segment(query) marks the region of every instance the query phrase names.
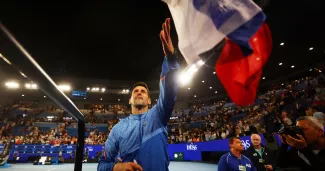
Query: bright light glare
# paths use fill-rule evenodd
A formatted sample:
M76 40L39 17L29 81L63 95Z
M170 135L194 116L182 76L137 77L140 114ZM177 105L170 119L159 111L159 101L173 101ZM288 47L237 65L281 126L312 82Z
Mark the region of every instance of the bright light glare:
M192 79L195 73L196 72L197 72L200 67L204 65L204 61L200 60L198 60L198 61L192 64L187 68L179 75L179 79L181 86L183 86L189 83Z
M196 63L200 66L204 65L204 61L200 60Z
M62 91L70 91L71 89L70 85L66 85L62 84L63 85L58 85L58 88Z
M184 85L188 84L191 80L193 75L187 72L183 72L180 76L180 78L179 78L182 85Z
M213 74L216 74L216 72L213 72Z
M107 90L104 88L102 88L101 91L104 92Z
M19 88L19 84L15 82L8 82L4 84L8 87L6 88L15 89Z
M88 92L90 89L88 86L87 88Z
M294 68L296 66L292 65L291 68Z
M96 92L100 90L98 87L93 87L91 90L91 91Z
M212 89L212 87L209 88Z
M196 64L192 64L188 70L188 72L193 73L197 72L198 70L198 68Z
M219 92L215 91L216 94Z
M11 62L0 53L0 59L1 57L4 61L10 65L11 65Z
M310 47L309 50L313 50L313 47Z
M265 77L261 78L264 79L265 79Z
M284 44L284 42L280 43L281 46L285 45Z
M279 63L280 67L283 63Z
M25 87L28 89L37 89L37 84L31 84L27 83L26 85L25 83Z

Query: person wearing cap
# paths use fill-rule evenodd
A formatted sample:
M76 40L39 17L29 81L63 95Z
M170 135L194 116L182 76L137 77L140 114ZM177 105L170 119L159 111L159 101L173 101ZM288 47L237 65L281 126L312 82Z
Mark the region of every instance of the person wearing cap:
M167 148L167 123L170 117L176 100L176 96L178 88L176 78L176 73L179 68L176 55L170 36L170 19L166 19L162 26L163 28L160 33L160 37L165 57L162 67L162 71L159 84L160 90L159 98L156 105L149 110L149 105L151 105L150 95L148 86L144 82L136 83L133 87L129 101L132 112L129 117L122 120L113 127L105 143L104 152L103 156L100 157L97 169L99 171L152 171L168 171L169 159ZM115 159L119 152L120 156L119 160Z

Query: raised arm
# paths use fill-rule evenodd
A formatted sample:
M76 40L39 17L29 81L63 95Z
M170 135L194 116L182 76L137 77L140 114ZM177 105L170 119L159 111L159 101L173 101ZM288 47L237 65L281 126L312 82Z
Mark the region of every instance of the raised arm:
M159 98L156 107L158 112L157 113L159 118L165 126L167 123L171 115L174 105L176 101L176 97L178 89L177 79L176 75L179 68L179 65L177 61L177 54L174 49L171 39L170 34L170 19L168 18L162 26L162 29L160 33L160 36L165 56L164 61L162 67L162 71L160 76L160 80L159 84L160 92Z

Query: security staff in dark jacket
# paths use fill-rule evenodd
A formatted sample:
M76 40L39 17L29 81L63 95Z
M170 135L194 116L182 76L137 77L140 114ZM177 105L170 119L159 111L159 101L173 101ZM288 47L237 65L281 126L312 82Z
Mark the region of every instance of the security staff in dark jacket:
M261 144L261 137L257 134L253 134L251 137L252 146L245 151L244 155L248 157L253 163L257 170L258 171L271 171L275 170L276 166L275 165L275 158L272 152L266 147Z
M297 134L295 138L289 135L280 135L281 140L282 144L278 151L277 158L277 162L278 166L282 168L299 167L301 171L325 171L325 141L324 128L322 124L315 118L310 116L304 116L306 117L301 117L297 119L297 125L302 131L303 135ZM292 147L288 150L289 145Z

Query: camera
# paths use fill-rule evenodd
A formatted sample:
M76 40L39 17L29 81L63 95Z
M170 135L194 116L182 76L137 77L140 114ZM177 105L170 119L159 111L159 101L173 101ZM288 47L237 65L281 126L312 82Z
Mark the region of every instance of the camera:
M289 135L294 138L298 138L297 135L298 134L302 135L303 137L303 133L302 129L296 126L285 126L281 128L278 132L280 134L284 134Z

